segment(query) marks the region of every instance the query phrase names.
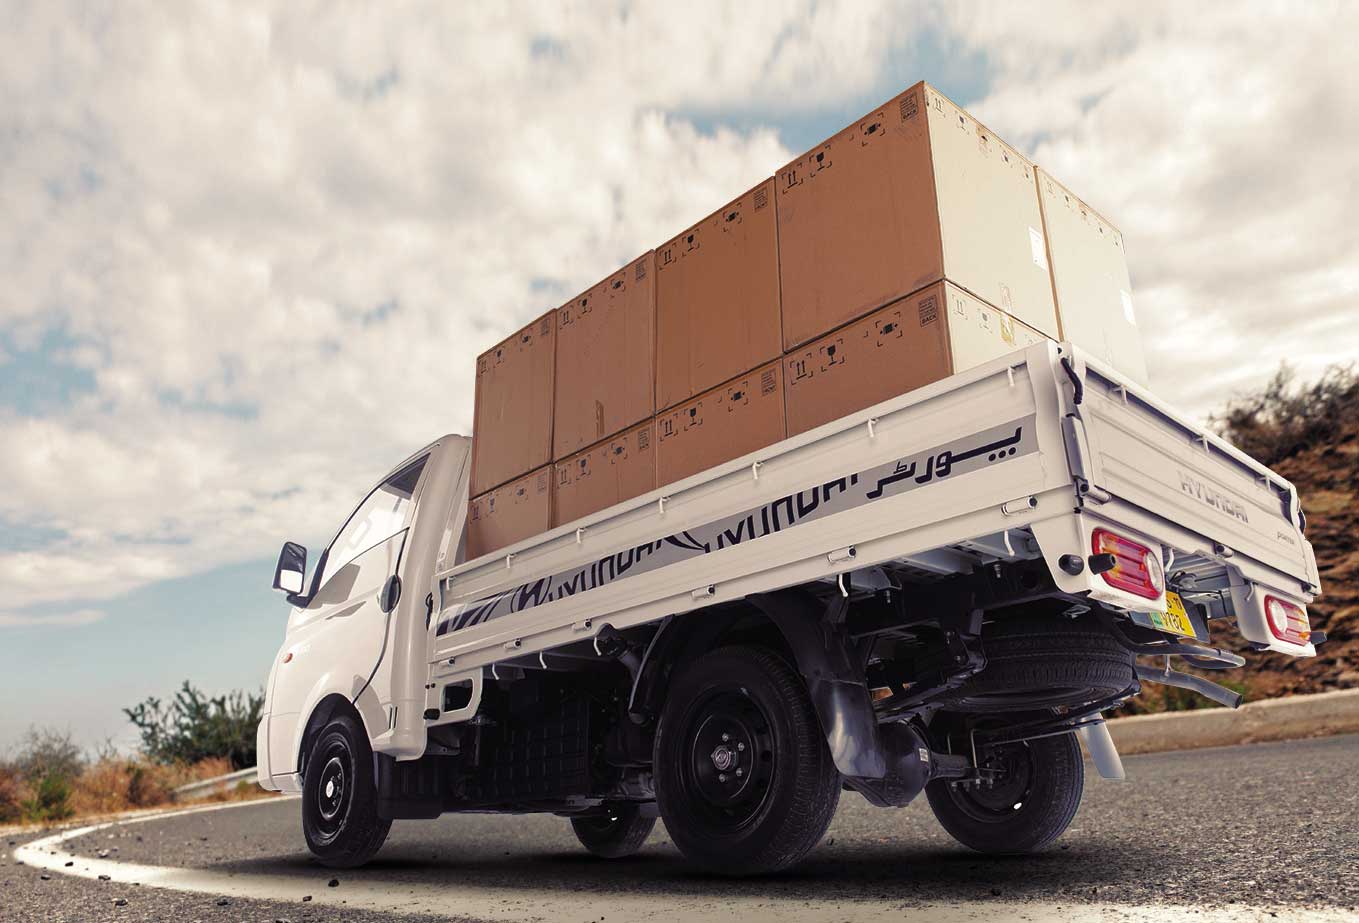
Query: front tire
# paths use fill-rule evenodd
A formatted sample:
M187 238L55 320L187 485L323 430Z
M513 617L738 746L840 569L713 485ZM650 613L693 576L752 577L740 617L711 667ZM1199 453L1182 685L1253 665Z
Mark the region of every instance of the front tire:
M373 755L366 734L351 716L342 713L329 721L315 738L306 763L303 785L303 831L309 849L323 865L334 868L351 868L363 865L378 852L389 832L392 821L378 817Z
M690 663L677 674L662 709L656 737L655 766L658 806L672 840L687 858L724 875L745 875L778 870L793 865L819 842L835 813L841 783L803 681L781 657L764 648L740 646L718 649Z
M980 852L992 854L1018 854L1038 851L1051 844L1066 830L1077 812L1083 792L1084 764L1074 733L1007 744L992 748L981 764L994 773L994 783L988 786L970 782L932 781L925 787L928 801L941 826L960 843Z
M571 819L573 831L580 842L592 854L607 859L623 858L634 854L639 850L655 826L655 816L644 816L637 804L623 804L610 807L605 813Z

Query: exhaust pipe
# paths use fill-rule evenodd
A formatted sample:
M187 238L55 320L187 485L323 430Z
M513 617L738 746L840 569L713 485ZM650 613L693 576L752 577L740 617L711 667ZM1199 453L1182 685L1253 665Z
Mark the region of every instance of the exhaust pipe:
M1136 675L1140 680L1183 688L1196 692L1227 707L1235 709L1242 704L1243 696L1218 684L1193 675L1167 669L1162 670L1142 665L1136 665Z

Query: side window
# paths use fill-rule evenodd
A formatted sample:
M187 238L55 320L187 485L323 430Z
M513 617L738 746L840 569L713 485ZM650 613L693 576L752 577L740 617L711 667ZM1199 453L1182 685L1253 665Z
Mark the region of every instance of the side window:
M376 488L353 513L330 547L320 585L352 560L374 546L391 538L405 527L415 489L428 456L418 460Z

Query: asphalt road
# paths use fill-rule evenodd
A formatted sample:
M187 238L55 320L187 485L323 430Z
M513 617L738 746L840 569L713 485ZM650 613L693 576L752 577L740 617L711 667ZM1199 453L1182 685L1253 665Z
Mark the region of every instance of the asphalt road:
M1284 919L1309 909L1340 921L1359 911L1359 735L1319 740L1128 757L1129 782L1107 783L1090 773L1081 812L1057 847L1033 857L997 859L979 856L957 845L937 826L924 800L897 811L873 808L856 795L846 794L826 840L795 870L777 877L736 881L707 877L685 864L660 826L635 858L610 862L589 858L576 843L565 820L552 817L448 816L435 821L399 821L379 858L366 869L335 873L313 864L300 837L298 800L291 799L113 826L50 847L72 853L49 871L15 863L14 851L31 837L7 839L0 871L0 920L391 920L383 910L426 911L409 919L655 919L738 916L750 920L794 914L800 919L912 918L939 904L973 908L959 919L1115 917L1154 904L1159 918ZM179 892L146 886L159 872L146 866L190 869L171 886L205 888L214 893ZM100 867L111 873L109 882L92 877Z

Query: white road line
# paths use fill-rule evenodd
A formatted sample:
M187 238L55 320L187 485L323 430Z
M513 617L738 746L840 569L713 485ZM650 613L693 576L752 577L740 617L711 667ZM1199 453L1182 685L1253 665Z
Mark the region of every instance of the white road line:
M550 891L525 887L508 898L505 890L462 885L455 880L440 884L367 881L342 876L337 889L326 886L332 873L320 868L314 881L289 875L249 874L148 865L80 856L63 849L65 842L106 829L178 816L257 805L261 802L237 802L167 812L71 829L16 847L12 856L31 867L88 879L106 876L114 882L244 899L297 902L310 895L312 904L391 912L443 914L497 921L555 920L567 923L597 921L602 914L613 920L729 921L738 916L746 923L794 919L801 923L839 923L846 920L888 923L916 920L944 923L1022 920L1032 923L1162 923L1179 920L1218 923L1295 921L1299 923L1354 923L1348 911L1245 906L1211 909L1183 905L1049 904L996 901L914 905L898 901L839 901L824 907L810 906L804 896L795 899L737 896L702 898L680 895L648 897L612 894L595 898L581 892Z

